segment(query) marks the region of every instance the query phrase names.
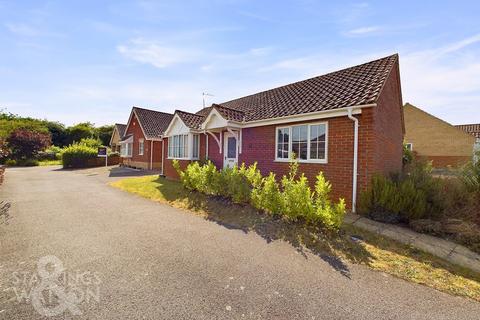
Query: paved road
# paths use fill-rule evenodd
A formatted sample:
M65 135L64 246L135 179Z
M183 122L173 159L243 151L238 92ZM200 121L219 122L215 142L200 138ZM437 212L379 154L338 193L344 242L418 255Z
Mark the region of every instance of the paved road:
M357 265L348 265L350 278L346 277L315 255L301 255L290 245L282 241L267 242L256 234L226 228L215 223L167 206L148 201L107 186L106 182L119 177L108 177L104 170L64 171L49 167L8 169L5 184L0 187L0 199L11 202L11 224L0 226L0 319L41 319L39 312L64 311L62 319L313 319L480 319L480 304L466 299L450 296L419 285L415 285ZM32 280L33 275L38 273L37 260L51 254L60 259L72 281L66 290L61 282L57 288L61 298L50 304L45 289L53 282L44 274ZM62 295L72 289L76 283L76 296L80 297L89 289L88 299L70 302ZM32 293L30 302L19 302L14 289L20 294L22 289ZM51 264L46 271L55 272ZM43 292L44 300L39 299L39 292Z

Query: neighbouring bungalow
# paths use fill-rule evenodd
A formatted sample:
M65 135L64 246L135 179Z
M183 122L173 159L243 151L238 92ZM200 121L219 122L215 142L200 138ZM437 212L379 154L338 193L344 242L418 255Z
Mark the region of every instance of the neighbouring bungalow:
M477 160L478 162L480 155L479 156L480 151L480 123L478 124L470 124L456 125L456 127L472 135L476 138L476 141L474 149L475 155L474 157L476 162Z
M125 133L126 125L124 124L115 124L109 144L112 151L115 152L121 152L121 147L120 142L122 139Z
M472 160L475 141L474 136L408 103L404 105L404 113L406 133L405 134L405 143L409 149L419 156L430 160L435 168L445 168L449 166L460 166Z
M121 152L122 164L129 167L153 170L158 170L162 171L163 165L162 151L163 149L162 137L165 130L173 118L173 114L150 110L137 107L133 107L122 138L119 143L121 146Z
M184 169L191 161L209 159L220 169L243 163L247 165L256 162L263 175L273 172L279 177L287 173L291 157L294 153L299 161L299 169L313 184L317 175L321 170L332 184L333 198L343 197L354 212L359 191L364 190L375 173L387 174L402 171L404 126L398 55L392 55L381 59L226 102L210 106L194 113L176 110L171 121L163 134L165 163L163 173L169 178L179 178L171 162L176 158Z

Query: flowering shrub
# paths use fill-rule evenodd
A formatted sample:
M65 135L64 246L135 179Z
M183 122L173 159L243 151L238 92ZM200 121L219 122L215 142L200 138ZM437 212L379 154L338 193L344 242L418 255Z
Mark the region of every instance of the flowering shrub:
M258 209L270 214L281 215L290 220L295 221L301 218L310 223L322 223L326 228L337 229L342 223L346 211L345 202L342 198L336 205L332 203L329 197L331 186L320 171L314 191L310 188L308 180L303 174L297 177L298 165L296 161L291 162L289 175L282 177L280 185L277 181L275 174L271 173L266 177L262 177L256 163L247 167L243 164L239 167L227 168L219 171L212 162L208 161L205 165L201 165L197 162L190 163L185 170L181 170L178 161L174 160L173 165L180 177L182 183L188 190L195 190L210 195L219 195L230 199L235 203L245 204L249 203Z

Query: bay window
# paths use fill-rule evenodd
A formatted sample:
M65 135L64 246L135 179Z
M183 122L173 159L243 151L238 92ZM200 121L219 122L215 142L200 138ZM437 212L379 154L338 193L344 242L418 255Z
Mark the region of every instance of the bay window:
M200 139L198 134L193 134L193 141L192 145L193 149L192 150L192 158L194 159L198 159L199 157L200 149L199 151L200 143Z
M180 134L178 135L173 135L168 137L168 158L175 159L199 159L200 153L200 134Z
M132 155L133 143L122 143L120 147L120 152L122 157L131 157Z
M276 161L288 161L295 153L295 157L301 162L310 162L327 163L327 143L328 145L327 134L328 128L327 123L316 123L314 124L307 124L276 128Z

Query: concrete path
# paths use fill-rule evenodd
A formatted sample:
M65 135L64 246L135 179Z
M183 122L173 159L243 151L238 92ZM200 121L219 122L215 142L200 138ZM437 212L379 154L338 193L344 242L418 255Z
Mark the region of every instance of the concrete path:
M375 221L354 214L350 214L345 217L345 222L374 233L379 234L405 244L407 244L453 263L470 269L475 271L480 272L480 255L459 244L426 234L421 234L407 228Z
M49 167L7 169L5 184L0 187L0 199L11 202L10 225L0 225L0 319L46 319L39 314L59 312L58 319L400 319L479 319L480 303L448 295L420 285L416 285L361 266L346 264L349 276L334 269L331 259L310 254L301 255L289 244L283 241L268 242L257 234L224 227L200 217L111 188L105 184L119 175L142 174L130 171L118 171L110 177L105 170L64 171ZM69 280L57 283L48 274L61 270L58 262L62 263ZM62 298L52 301L48 295L38 296L49 288ZM30 300L21 299L22 290L30 294Z

